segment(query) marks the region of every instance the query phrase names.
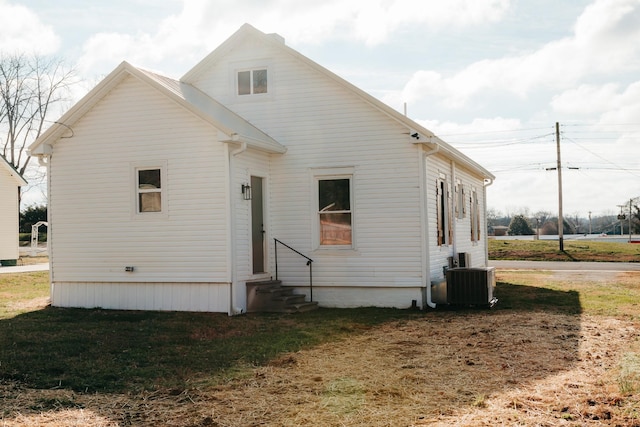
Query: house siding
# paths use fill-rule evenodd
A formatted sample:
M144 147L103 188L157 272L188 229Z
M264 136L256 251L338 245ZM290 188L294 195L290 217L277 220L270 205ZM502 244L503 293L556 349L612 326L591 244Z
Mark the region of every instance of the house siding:
M264 233L265 266L269 271L268 258L271 247L271 233L269 225L269 214L270 210L269 197L270 186L269 167L270 155L256 150L248 150L231 157L232 169L232 182L230 191L232 203L234 237L233 235L235 263L235 282L233 299L235 307L246 309L246 281L270 278L270 274L254 274L252 259L252 220L251 205L254 200L244 200L241 191L242 184L251 184L251 176L261 177L263 181L263 197Z
M137 282L83 282L53 282L51 289L51 305L61 307L94 308L129 310L191 311L210 312L225 312L229 311L230 284L224 283L197 283Z
M278 276L285 285L311 296L310 272L313 267L313 300L330 307L380 306L393 307L425 306L430 281L441 279L449 257L460 252L470 252L473 265L483 265L486 248L483 225L479 242L471 242L471 214L450 221L454 237L445 245L437 245L436 180L442 175L452 188L459 179L469 191L476 186L484 225L484 173L491 175L437 139L429 139L429 132L314 64L247 25L187 75L181 83L122 64L68 115L70 131L54 128L42 138L41 155L49 156L48 145L54 146L49 169L51 228L52 303L57 306L135 309L241 312L247 308L246 282ZM328 248L319 246L318 179L350 178L352 246ZM265 272L253 273L252 200L243 199L242 184L254 185L251 176L263 179ZM163 213L136 214L135 167L161 168ZM237 96L235 88L236 70L268 69L268 94ZM314 260L312 264L284 246L278 246L276 263L274 237ZM192 85L239 116L233 115L184 84ZM417 139L409 136L415 126L425 136Z
M206 78L191 83L222 102L287 147L285 155L271 157L269 204L270 234L314 259L313 268L313 286L327 290L313 293L321 304L335 306L341 299L339 289L371 287L412 287L411 298L403 296L403 301L393 301L383 292L367 305L409 306L422 287L420 198L419 181L420 171L418 148L412 144L405 128L330 79L278 49L260 49L261 59L251 61L257 66L269 64L271 94L267 97L237 98L230 87L235 64L245 64L252 55L252 46L248 45L231 52L206 73ZM353 169L353 215L355 248L351 250L324 250L313 247L314 220L314 171L319 168L333 168L346 167ZM309 284L307 261L284 248L278 252L278 272L284 283L292 286ZM271 251L270 266L275 268Z
M54 300L56 304L67 305L65 286L84 286L88 289L99 283L228 283L230 275L227 257L228 212L225 203L228 185L224 144L217 141L217 131L133 77L127 77L73 127L73 137L59 140L50 162L52 225L50 232L53 240L51 257L54 284L58 290ZM167 211L162 215L137 215L135 204L135 167L159 165L166 168L166 182L162 184ZM110 289L132 297L138 291L125 285ZM105 306L98 295L106 295L96 290L90 305ZM125 266L134 266L134 272L125 272Z
M0 260L14 260L19 258L19 250L18 246L19 234L18 235L19 225L18 188L15 178L8 173L4 169L0 168L0 199L3 203L0 203Z
M430 277L433 282L444 279L444 267L448 267L449 263L448 258L463 252L469 253L471 258L471 267L486 266L485 224L484 199L484 179L476 176L465 169L461 168L449 159L441 155L426 156L426 182L425 189L427 196L427 227L429 238ZM448 223L453 227L453 239L447 245L438 245L437 232L437 226L438 216L437 211L436 182L443 177L451 187L450 212L452 217ZM480 240L476 242L471 241L471 216L469 199L472 187L477 190L481 228L480 233ZM467 210L466 215L462 218L457 218L455 209L456 197L454 190L457 179L464 186L466 194L464 202Z

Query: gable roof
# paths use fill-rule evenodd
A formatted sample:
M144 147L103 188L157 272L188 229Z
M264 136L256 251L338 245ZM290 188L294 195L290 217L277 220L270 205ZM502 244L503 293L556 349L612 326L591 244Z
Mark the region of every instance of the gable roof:
M50 154L50 146L65 134L79 120L104 97L114 88L128 76L132 76L154 88L168 98L211 125L223 133L222 141L246 143L248 147L271 153L285 153L287 148L227 108L189 84L134 67L125 60L77 103L39 137L29 148L29 152L34 155Z
M191 83L195 81L229 51L247 38L254 38L270 46L283 51L332 80L393 120L406 127L408 136L417 133L418 139L411 138L412 143L425 145L431 150L437 151L480 174L483 178L492 180L496 177L486 169L438 137L432 132L422 126L334 73L286 45L283 38L276 34L265 34L249 24L245 24L217 48L197 64L180 79L182 82Z
M0 153L0 169L5 170L14 180L17 186L24 186L29 184L22 176L4 156Z

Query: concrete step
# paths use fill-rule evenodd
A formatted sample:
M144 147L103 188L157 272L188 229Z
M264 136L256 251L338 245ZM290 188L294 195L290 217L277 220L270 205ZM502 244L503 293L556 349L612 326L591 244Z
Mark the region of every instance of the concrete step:
M280 280L264 280L266 281L247 282L247 312L275 312L290 313L311 311L318 307L317 302L311 302L305 301L306 297L304 294L295 294L293 288L287 287L283 287Z

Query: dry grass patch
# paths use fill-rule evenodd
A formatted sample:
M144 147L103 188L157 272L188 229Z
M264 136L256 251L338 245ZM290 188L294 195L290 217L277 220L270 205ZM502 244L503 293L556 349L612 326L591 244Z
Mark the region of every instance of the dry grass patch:
M638 399L638 325L628 320L560 314L497 311L493 312L433 312L420 319L393 322L340 341L281 356L265 366L253 368L250 375L224 381L213 387L194 380L188 388L135 394L88 395L62 390L30 390L13 383L1 386L5 425L57 425L116 426L120 425L243 426L265 425L274 426L388 426L449 425L472 426L518 425L531 426L582 425L640 426Z

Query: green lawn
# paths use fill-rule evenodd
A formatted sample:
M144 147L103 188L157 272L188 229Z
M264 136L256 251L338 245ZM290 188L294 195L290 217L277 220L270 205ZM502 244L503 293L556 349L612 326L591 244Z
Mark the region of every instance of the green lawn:
M0 274L0 380L15 380L29 387L42 388L60 387L85 392L135 392L160 388L180 390L190 384L214 385L233 377L246 374L249 367L266 363L282 354L363 333L385 322L404 321L426 316L438 318L444 309L421 311L370 308L350 309L322 309L312 312L292 315L272 314L253 314L231 317L226 314L92 310L45 307L34 309L30 302L41 301L48 296L48 273ZM508 310L616 316L638 319L640 295L639 275L621 276L619 280L606 284L587 281L569 282L556 279L550 272L499 272L496 293L500 303L486 315Z
M500 240L490 239L488 245L489 259L496 260L569 261L624 262L640 262L640 244L588 241L577 241L573 240L564 242L564 251L559 251L559 242L544 240Z

